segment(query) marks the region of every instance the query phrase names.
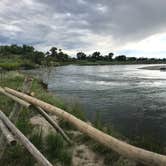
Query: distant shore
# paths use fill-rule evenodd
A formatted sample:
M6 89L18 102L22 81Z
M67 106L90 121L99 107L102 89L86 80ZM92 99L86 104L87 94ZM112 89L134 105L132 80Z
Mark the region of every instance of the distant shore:
M153 70L159 70L166 69L166 65L164 63L163 65L149 66L138 68L140 69Z

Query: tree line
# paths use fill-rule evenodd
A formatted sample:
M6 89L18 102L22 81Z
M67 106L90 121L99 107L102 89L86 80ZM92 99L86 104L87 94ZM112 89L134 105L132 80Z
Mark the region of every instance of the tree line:
M45 52L35 50L35 48L33 46L25 45L20 46L16 45L7 45L3 46L0 46L0 57L3 58L9 58L20 57L18 58L29 60L34 63L37 64L41 65L43 61L47 60L56 61L66 61L70 58L69 57L66 53L63 53L62 49L59 49L55 47L52 47L48 52L44 53Z
M78 52L77 55L77 59L79 60L83 60L98 61L109 61L116 62L114 61L119 62L155 62L153 63L158 62L166 62L166 58L161 59L159 58L154 58L138 57L140 58L132 57L127 57L126 55L122 55L114 56L114 52L113 54L112 52L107 54L108 55L103 55L99 52L95 51L97 52L92 53L91 55L87 55L83 52Z
M126 63L124 62L131 63L159 63L166 62L166 58L162 59L152 58L144 58L128 57L125 55L121 55L115 56L113 52L111 52L106 55L102 55L100 52L96 51L89 55L88 55L83 52L77 52L75 56L73 57L70 56L61 49L57 48L58 47L53 47L48 51L45 53L41 51L37 51L33 46L25 45L18 45L14 44L12 45L8 45L0 46L0 57L1 59L6 58L10 59L15 58L20 59L24 61L29 61L29 63L31 63L41 65L45 64L47 65L56 64L57 62L61 63L70 62L75 63L85 61L93 62L97 62L102 61L115 63L114 62L120 63L121 62Z

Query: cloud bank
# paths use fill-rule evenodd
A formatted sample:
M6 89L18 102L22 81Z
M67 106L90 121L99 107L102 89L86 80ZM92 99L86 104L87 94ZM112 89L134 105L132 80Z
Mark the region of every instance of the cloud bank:
M65 49L68 53L73 54L77 51L81 50L89 53L94 50L99 50L104 53L110 51L115 51L118 53L125 52L134 54L134 50L138 52L137 48L145 54L150 48L146 42L147 38L152 39L157 41L153 45L159 46L159 43L165 43L166 39L166 1L164 0L113 0L46 0L0 0L0 44L30 44L41 50L46 50L52 46L56 46ZM164 56L164 48L162 48L162 56ZM141 48L136 47L137 42ZM143 41L143 46L139 43ZM154 52L158 51L158 47L155 51Z

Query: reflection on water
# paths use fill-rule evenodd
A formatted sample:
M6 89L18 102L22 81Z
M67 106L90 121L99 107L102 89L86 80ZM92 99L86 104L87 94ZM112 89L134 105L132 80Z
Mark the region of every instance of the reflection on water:
M123 134L129 136L148 135L152 136L157 139L163 140L166 139L166 72L162 72L158 71L137 69L146 65L125 65L103 66L75 66L71 65L67 66L59 67L51 71L50 78L48 84L49 90L54 92L58 95L65 99L69 100L73 98L78 98L81 104L82 104L89 119L93 120L97 111L100 112L101 117L103 122L108 124L112 124Z

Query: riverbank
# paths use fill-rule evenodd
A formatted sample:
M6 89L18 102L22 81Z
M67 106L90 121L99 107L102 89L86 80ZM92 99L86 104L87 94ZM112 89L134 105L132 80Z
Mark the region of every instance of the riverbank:
M110 61L106 60L108 61L99 60L95 61L81 60L76 60L75 62L67 63L66 64L81 65L89 66L92 65L90 66L95 65L137 65L146 64L144 65L149 64L163 64L163 62L159 62L147 61L139 61L141 62L137 61L120 61L112 60Z
M47 83L50 92L58 96L69 103L74 101L78 101L86 114L87 118L93 123L98 112L100 116L101 124L107 126L111 125L119 132L130 140L130 143L149 150L160 153L164 153L165 141L166 136L164 133L165 124L164 111L166 107L165 98L165 88L166 82L164 72L158 71L154 72L142 70L138 70L139 67L149 66L147 65L126 65L98 66L84 66L71 65L54 68L51 68L50 74L44 74L45 70L38 71L37 69L32 72L36 75L43 76L43 80ZM158 132L156 133L156 128Z
M166 69L166 65L162 64L164 65L158 65L152 66L148 66L140 68L139 69L153 70L162 70Z
M29 60L23 59L17 58L19 57L10 58L6 58L2 57L4 58L0 58L0 68L4 69L5 70L20 70L25 69L25 70L41 68L55 67L59 66L72 65L89 66L107 65L133 65L146 64L150 65L151 64L161 64L165 63L163 61L159 62L147 61L127 61L129 60L123 61L119 61L113 60L109 61L103 60L96 60L92 61L88 60L76 60L78 59L67 61L62 62L60 61L53 61L48 63L46 62L42 62L42 64L37 64Z
M37 112L33 112L29 110L25 109L22 109L24 110L21 110L19 118L16 124L16 125L32 142L52 163L56 163L59 162L63 164L63 165L67 165L68 162L70 166L71 164L72 157L69 152L64 149L69 149L69 147L68 146L60 135L55 133L56 132L47 131L47 136L43 137L44 130L40 124L32 124L31 121L32 118L38 115ZM2 159L1 160L1 165L15 166L19 166L26 165L24 166L32 165L32 166L36 164L32 156L19 144L15 147L8 147L4 154ZM4 87L5 86L16 89L20 89L22 86L23 81L25 78L25 76L17 72L12 71L5 74L4 78L0 80L0 85ZM59 106L59 107L63 107L63 103L57 98L52 96L48 93L47 93L38 80L34 79L33 84L31 90L34 94L37 97L48 102L53 103ZM11 111L13 107L14 103L13 101L6 97L1 94L0 97L0 108L8 115ZM46 124L47 124L46 121L42 121ZM57 154L54 153L57 152Z
M103 166L107 165L114 164L118 166L121 164L126 166L133 166L133 162L120 156L109 149L105 148L74 129L71 125L60 119L56 118L59 124L76 144L69 146L63 139L59 134L53 132L53 130L48 130L50 127L47 129L47 124L38 114L25 109L23 109L20 114L19 120L16 125L32 142L53 164L58 164L62 166L68 165L77 166L84 166L90 164L93 166ZM69 105L65 105L65 103L58 98L47 91L43 86L40 81L34 78L33 84L31 90L34 96L44 101L61 108L68 112L69 112L78 118L86 121L86 118L76 102ZM32 166L36 164L32 157L21 145L17 145L16 147L8 148L5 153L2 160L1 159L1 164L11 166L20 166L24 165L27 166L31 165ZM15 89L20 89L25 78L25 75L24 75L14 71L6 73L4 78L0 82L0 86L4 87L6 86ZM7 116L12 109L14 102L8 98L0 94L0 109L5 111ZM95 126L114 136L118 137L118 134L111 129L104 127L98 120L93 126ZM122 163L127 163L123 164Z

